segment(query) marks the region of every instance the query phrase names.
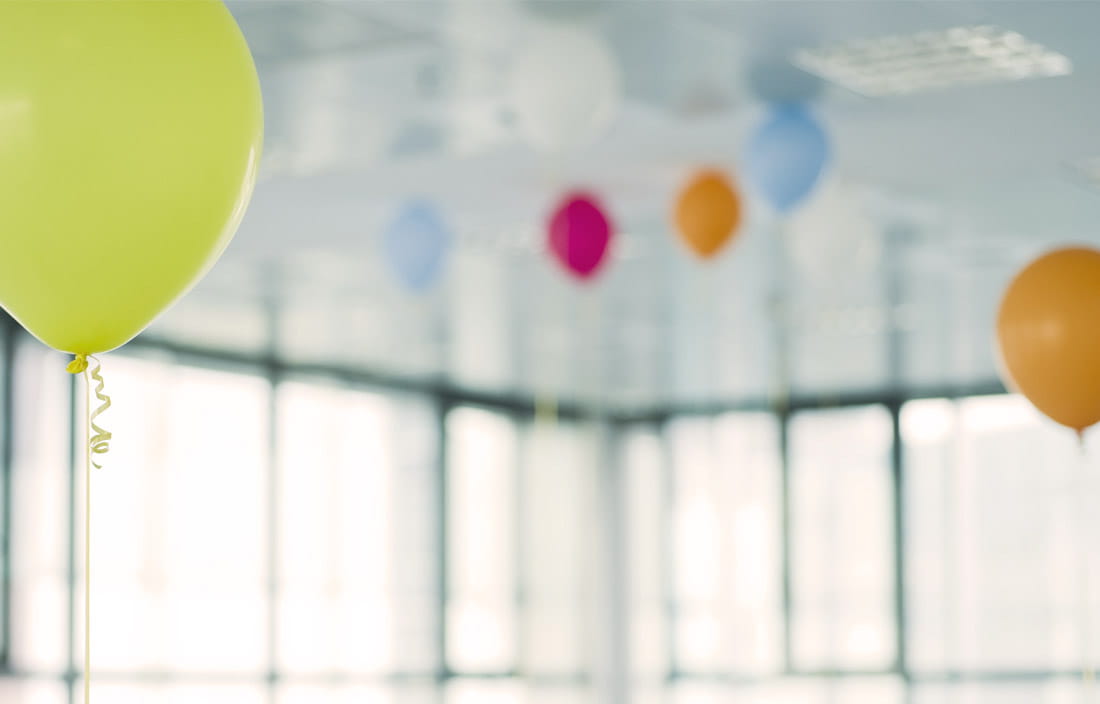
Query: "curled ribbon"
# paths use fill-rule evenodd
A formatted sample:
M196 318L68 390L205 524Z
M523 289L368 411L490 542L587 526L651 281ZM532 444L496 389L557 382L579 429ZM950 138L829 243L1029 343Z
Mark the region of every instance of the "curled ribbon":
M89 377L97 382L94 391L95 397L101 403L90 415L88 421L92 431L89 441L89 450L91 454L96 455L106 454L109 450L112 433L99 426L96 422L97 417L106 411L111 407L111 398L104 393L105 383L101 375L101 365L98 359L91 357L95 364L89 373L88 355L78 353L73 360L66 366L66 371L72 374L86 373L86 383ZM98 469L101 465L93 461L92 464ZM89 392L92 386L88 382Z

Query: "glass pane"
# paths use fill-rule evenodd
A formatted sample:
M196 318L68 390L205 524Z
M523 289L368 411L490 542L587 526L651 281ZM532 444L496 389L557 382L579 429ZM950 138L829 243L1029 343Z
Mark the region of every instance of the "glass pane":
M198 701L207 704L266 704L266 689L260 685L242 685L202 684L179 682L168 684L131 684L107 682L101 684L97 683L93 691L96 699L113 704L193 704Z
M525 694L524 704L593 704L594 700L592 692L586 689L563 687L530 687Z
M671 665L667 620L667 510L668 495L662 458L663 450L658 433L652 430L634 430L627 433L623 440L623 485L625 494L627 528L625 535L629 574L627 581L629 592L627 596L630 605L627 642L630 648L631 674L636 687L656 688L662 685Z
M278 663L290 673L413 671L434 669L437 654L435 616L437 612L434 510L437 442L435 417L429 406L362 392L301 383L286 383L279 387L279 532Z
M290 684L280 687L275 704L437 704L438 697L434 688L426 685L411 685L390 688L378 686L348 686L300 684Z
M673 691L672 704L902 704L904 690L902 684L895 678L878 677L874 678L819 679L807 678L767 681L752 685L723 685L711 683L687 683L677 684Z
M10 679L0 678L0 702L7 704L63 704L67 701L66 688L60 681L54 681L30 679Z
M106 671L153 669L160 671L259 672L267 667L266 570L268 384L260 378L113 356L104 363L104 375L114 402L101 424L117 433L103 467L94 474L92 526L97 569L93 570L94 647L97 666ZM82 624L82 599L77 598L78 624Z
M826 682L824 688L826 695L823 701L827 704L902 704L905 698L905 691L902 683L899 679L891 677L870 678L854 677L846 677Z
M790 470L792 577L792 650L795 666L801 669L878 669L890 666L895 656L892 495L890 460L892 425L888 411L880 406L806 412L792 417L790 429Z
M515 680L493 680L457 679L450 682L447 686L445 700L445 704L524 704L522 689Z
M474 408L460 408L451 412L447 418L448 450L447 504L450 565L447 605L447 657L450 667L457 671L482 672L510 670L516 664L516 521L514 512L517 489L518 432L514 423L501 415Z
M630 693L632 704L668 704L672 699L669 692L662 687L652 686L641 687L636 685Z
M694 682L689 679L678 683L672 687L667 701L671 704L733 704L739 701L745 701L745 697L734 694L729 687L714 683L706 682Z
M956 627L947 600L954 587L955 578L951 573L952 560L947 557L954 552L955 534L951 523L953 495L955 481L956 403L941 399L911 401L902 407L901 430L904 447L904 507L906 535L907 644L910 667L917 670L947 670L957 658L952 655Z
M11 666L20 671L61 672L67 664L68 569L69 471L70 375L64 372L66 357L47 350L36 342L19 345L15 362L15 404L19 410L12 419L13 449L12 492L19 499L12 504L12 531L19 541L12 550L12 621Z
M1053 679L1046 681L1014 681L917 684L913 687L912 704L1077 704L1093 701L1095 690L1090 698L1084 698L1085 689L1079 680Z
M903 418L907 465L907 525L909 529L910 638L914 667L921 669L1019 670L1065 670L1081 667L1084 629L1100 634L1096 605L1085 606L1082 591L1082 557L1095 553L1084 536L1097 534L1096 514L1090 510L1089 523L1081 523L1080 505L1095 505L1096 487L1086 483L1085 461L1072 434L1042 419L1022 397L1004 395L966 399L954 407L945 402L925 401L907 404Z
M777 423L773 414L738 414L715 418L687 418L672 422L669 431L673 465L674 523L673 559L676 608L676 659L681 670L701 672L770 672L781 667L780 461Z
M588 669L592 659L593 625L597 620L592 599L594 574L592 537L598 529L594 524L594 448L589 434L576 425L539 421L525 435L524 460L521 478L521 511L523 610L523 670L529 674L574 674Z

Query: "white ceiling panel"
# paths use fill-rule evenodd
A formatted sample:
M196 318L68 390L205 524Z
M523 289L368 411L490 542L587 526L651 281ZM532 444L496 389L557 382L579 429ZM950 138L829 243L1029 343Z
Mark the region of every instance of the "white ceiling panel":
M811 395L912 385L978 384L995 378L990 327L999 292L1014 270L1043 248L1067 241L1100 243L1100 192L1069 165L1100 155L1098 80L1100 3L1047 1L975 2L621 0L602 2L538 3L501 0L350 0L346 2L243 0L231 4L256 53L265 95L267 138L261 183L237 239L212 275L149 333L199 346L268 349L295 361L353 366L411 379L493 391L539 393L630 407L765 398L781 389ZM680 183L699 164L717 165L737 174L742 145L771 97L809 97L832 137L835 158L816 221L782 223L748 191L748 224L736 244L714 262L699 262L676 242L669 224L670 203ZM871 99L793 69L788 58L799 48L983 23L1018 32L1072 59L1073 75ZM582 150L549 158L523 143L510 119L507 81L512 61L535 22L572 22L605 35L624 71L626 100L608 132ZM596 282L582 286L567 279L544 254L543 222L562 192L573 185L598 191L620 229L613 262ZM413 196L433 201L455 234L456 246L439 287L419 296L402 290L379 256L380 231L401 205Z

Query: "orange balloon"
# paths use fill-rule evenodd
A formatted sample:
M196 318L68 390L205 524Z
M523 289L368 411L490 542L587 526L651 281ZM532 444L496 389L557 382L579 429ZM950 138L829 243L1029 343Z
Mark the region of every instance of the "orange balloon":
M1045 254L1024 268L1009 285L998 312L997 333L1001 366L1007 385L1023 394L1043 413L1055 421L1080 433L1100 420L1100 251L1089 248L1065 248Z
M679 235L690 248L703 258L710 258L717 254L734 235L741 221L741 204L739 195L723 173L712 170L705 170L696 175L681 193L675 209L675 222Z

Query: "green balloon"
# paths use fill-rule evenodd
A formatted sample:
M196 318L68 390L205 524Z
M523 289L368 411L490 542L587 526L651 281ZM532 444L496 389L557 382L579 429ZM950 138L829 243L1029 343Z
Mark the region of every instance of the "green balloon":
M231 14L220 0L61 0L0 0L0 304L37 338L59 351L86 354L111 350L128 342L198 281L224 250L238 227L253 189L261 149L263 121L259 82L249 49Z

